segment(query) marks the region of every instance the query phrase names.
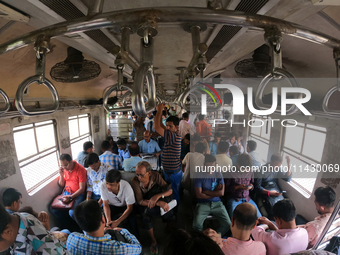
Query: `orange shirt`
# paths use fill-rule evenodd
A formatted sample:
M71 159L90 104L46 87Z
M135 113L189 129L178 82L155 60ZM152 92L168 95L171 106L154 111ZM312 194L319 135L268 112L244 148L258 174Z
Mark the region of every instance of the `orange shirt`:
M204 120L202 120L196 123L196 130L199 135L204 138L208 138L206 139L208 140L212 134L210 133L211 129L210 131L210 125L208 125L208 123Z
M70 172L66 170L64 170L64 174L65 186L69 186L73 194L74 193L79 189L79 183L86 183L87 181L87 173L84 167L76 162L74 161L73 161L75 164L74 169Z

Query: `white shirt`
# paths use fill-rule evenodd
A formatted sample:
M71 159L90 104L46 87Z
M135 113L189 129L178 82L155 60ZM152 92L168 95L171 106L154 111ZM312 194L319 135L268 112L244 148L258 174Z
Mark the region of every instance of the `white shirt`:
M111 192L109 192L106 186L106 181L103 182L101 186L101 197L103 201L109 201L109 204L114 206L121 207L126 205L130 205L135 203L135 199L133 190L131 186L127 181L123 180L121 180L119 184L119 191L117 195Z
M233 166L231 158L229 157L225 154L218 154L214 157L216 157L216 167L217 165L221 166L225 166L229 167L228 166L232 167Z
M183 139L185 135L189 133L191 135L193 135L193 132L192 132L190 124L185 120L181 120L179 124L179 132L181 136L182 140Z
M192 188L193 188L191 184L190 172L194 173L195 171L196 166L200 166L198 167L204 166L205 156L201 153L193 152L189 152L184 158L182 162L182 164L186 166L185 171L183 175L182 182L183 188L184 188L190 192L192 192Z
M252 160L252 165L254 166L261 167L262 163L261 164L261 159L258 153L254 151L252 151L248 153L251 156Z

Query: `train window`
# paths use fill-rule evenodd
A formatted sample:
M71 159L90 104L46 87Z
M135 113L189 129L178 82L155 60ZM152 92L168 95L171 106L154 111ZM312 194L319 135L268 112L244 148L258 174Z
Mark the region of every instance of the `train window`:
M294 169L292 181L289 183L308 199L311 196L315 183L317 175L317 171L313 171L314 167L321 163L321 160L326 139L326 128L316 126L307 124L301 123L294 127L294 123L287 122L287 125L291 125L293 127L285 127L285 137L283 145L283 156L290 156L292 165Z
M52 120L20 126L14 128L13 131L15 147L21 173L27 191L29 195L33 195L33 194L53 180L58 173L59 164L58 161L58 150L55 129L55 122Z
M269 148L269 142L271 130L271 123L270 119L266 116L258 117L260 116L253 116L250 131L249 140L253 140L256 141L257 145L257 149L256 150L259 154L262 160L261 164L262 162L264 165L267 161L268 152Z
M83 149L83 143L87 141L91 141L90 122L90 118L89 114L83 114L85 115L80 115L69 117L68 123L69 125L69 130L71 147L71 151L73 159L76 159L78 153L82 151Z

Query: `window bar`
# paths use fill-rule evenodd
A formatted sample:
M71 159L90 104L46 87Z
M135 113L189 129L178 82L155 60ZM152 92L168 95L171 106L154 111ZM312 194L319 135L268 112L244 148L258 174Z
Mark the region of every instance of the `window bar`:
M37 140L36 127L34 122L33 126L34 134L35 141L36 149L39 155L38 141Z

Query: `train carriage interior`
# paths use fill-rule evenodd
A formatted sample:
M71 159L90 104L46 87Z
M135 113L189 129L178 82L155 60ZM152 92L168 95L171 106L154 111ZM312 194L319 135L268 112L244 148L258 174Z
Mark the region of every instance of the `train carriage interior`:
M169 110L161 110L162 115L176 116L181 120L188 114L190 128L189 153L193 153L195 137L208 147L204 153L212 154L211 146L218 133L221 142L230 142L233 134L241 156L249 148L248 141L255 141L260 166L272 161L273 154L280 154L282 167L293 173L289 180L277 179L282 195L294 203L298 217L307 223L319 216L315 201L315 191L320 187L329 187L336 193L330 218L320 232L316 242L308 246L309 251L325 250L332 236L340 238L340 175L339 171L340 131L340 0L219 0L153 1L149 0L129 1L103 0L1 0L0 5L0 198L7 188L14 188L21 193L21 207L30 206L37 212L48 211L51 227L57 227L58 221L49 211L50 202L61 193L60 180L61 155L68 154L75 160L86 142L92 142L95 154L102 155L103 142L110 135L120 148L121 138L127 142L127 147L146 139L144 131L149 130L145 119L155 124L157 105L163 104ZM196 205L195 191L184 189L177 203L174 228L192 232ZM170 135L163 139L157 132L158 123L151 135L163 152L152 160L142 156L165 180L168 173L162 163ZM142 217L137 215L142 254L155 254L155 246L151 245ZM164 231L166 224L159 219L154 219L156 240L161 255L171 231ZM254 189L250 189L250 196L255 202L262 216L269 217L263 201ZM131 183L137 172L136 162L130 170L119 169L123 180ZM204 222L204 228L217 229L221 224L211 213ZM204 134L196 128L202 115L207 124ZM193 171L185 168L181 157L180 172ZM172 132L170 127L165 127L164 136ZM189 180L192 189L195 182L193 178ZM227 187L222 199L225 204ZM197 162L190 161L191 167ZM164 127L168 123L164 117Z

